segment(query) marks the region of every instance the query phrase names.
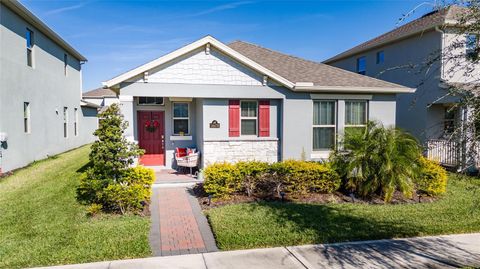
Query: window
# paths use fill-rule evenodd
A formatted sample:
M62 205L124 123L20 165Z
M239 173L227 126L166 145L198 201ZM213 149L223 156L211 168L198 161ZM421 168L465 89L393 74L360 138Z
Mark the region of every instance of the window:
M258 121L257 112L258 105L257 101L241 101L240 105L241 109L240 118L241 128L241 135L257 135L257 119Z
M189 134L189 104L187 103L173 103L173 116L174 134L177 135L182 135Z
M24 108L23 106L24 116L24 131L25 133L29 133L31 132L30 119L30 103L28 102L24 102Z
M331 150L335 147L336 125L336 101L313 101L313 151L327 150Z
M164 103L164 98L162 97L139 97L138 100L138 105L163 105Z
M472 60L474 61L478 59L479 51L479 35L475 34L470 34L466 36L466 55L467 59Z
M366 73L366 59L363 55L363 57L357 58L357 73L360 74L365 75Z
M377 51L376 58L376 64L383 64L384 62L384 51L379 51L378 53Z
M64 54L64 60L63 58L64 62L64 75L67 76L68 59L68 55L66 54Z
M34 37L34 32L27 28L26 31L26 40L27 58L27 65L31 67L33 67L33 55Z
M367 101L345 101L345 133L351 132L353 130L361 130L365 128L368 120L367 109Z
M445 109L444 118L444 135L450 135L454 133L455 129L455 110L450 107L446 107Z
M74 108L74 135L77 136L78 136L78 109L76 108Z
M67 138L68 136L68 109L69 108L65 107L63 109L63 121L64 137Z

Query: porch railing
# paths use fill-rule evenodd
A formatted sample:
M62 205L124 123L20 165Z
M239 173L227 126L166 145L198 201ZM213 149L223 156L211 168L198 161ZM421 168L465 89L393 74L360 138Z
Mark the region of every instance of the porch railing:
M460 164L460 150L459 143L455 141L451 141L442 139L432 139L427 142L427 158L431 160L436 161L445 166L450 166L455 167Z
M427 158L431 160L436 161L445 166L456 167L461 165L462 158L469 159L467 158L471 157L475 158L475 164L477 168L480 168L480 143L476 143L475 151L474 156L462 156L461 146L459 142L442 139L432 139L427 141Z

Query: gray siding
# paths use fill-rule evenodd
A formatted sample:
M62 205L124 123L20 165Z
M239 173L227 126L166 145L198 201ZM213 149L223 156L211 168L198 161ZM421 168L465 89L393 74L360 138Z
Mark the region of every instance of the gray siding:
M397 103L396 118L397 126L408 131L418 138L422 142L431 138L439 138L439 130L432 131L431 129L442 124L444 110L438 108L429 108L432 103L447 103L456 101L452 98L446 98L439 100L440 97L444 96L447 92L439 87L441 75L441 70L440 63L435 64L427 73L423 63L432 57L432 53L439 52L442 48L442 34L435 31L430 31L359 54L329 64L351 71L356 72L356 61L358 57L366 56L366 75L392 82L409 87L418 88L414 94L401 94L397 95ZM376 53L383 50L385 54L385 62L382 64L376 64Z
M9 137L7 149L3 149L2 166L3 171L7 171L24 166L31 162L74 148L93 141L92 133L96 126L96 119L89 110L80 108L81 90L81 66L78 60L69 55L68 59L67 76L64 75L63 55L65 51L35 28L27 23L5 6L0 4L0 125L0 132L7 132ZM34 41L35 45L33 49L34 68L27 66L25 33L28 26L34 33ZM31 134L24 133L23 120L23 102L30 102L31 118ZM68 137L64 139L63 132L63 107L68 107ZM78 108L78 116L79 136L74 136L74 108ZM82 117L85 113L88 117Z

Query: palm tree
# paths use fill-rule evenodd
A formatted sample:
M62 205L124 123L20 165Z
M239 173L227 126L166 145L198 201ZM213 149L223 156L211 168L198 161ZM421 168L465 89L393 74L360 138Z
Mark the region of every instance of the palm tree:
M349 132L344 136L343 143L343 150L335 152L332 156L332 160L339 173L346 179L346 183L347 188L352 190L364 197L368 197L374 194L381 194L386 202L390 202L394 193L398 188L407 198L412 195L414 186L413 181L415 177L419 175L419 169L418 160L421 155L421 149L414 137L398 129L392 128L385 128L381 125L375 122L369 122L366 128Z

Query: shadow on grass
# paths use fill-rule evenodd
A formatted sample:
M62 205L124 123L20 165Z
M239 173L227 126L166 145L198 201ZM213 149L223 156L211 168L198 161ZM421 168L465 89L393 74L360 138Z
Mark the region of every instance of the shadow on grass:
M427 238L419 238L369 242L365 243L331 244L314 246L314 259L318 259L317 263L327 267L344 268L361 268L366 266L372 268L395 268L399 267L418 268L426 268L476 266L480 266L480 253L471 251L463 245L443 237L431 237ZM283 226L293 222L294 231L300 233L306 230L314 231L315 236L314 243L326 243L396 238L403 237L413 237L422 234L423 229L413 221L405 220L400 221L388 220L387 216L380 220L357 215L353 209L332 207L331 205L286 203L276 202L251 203L252 214L259 207L270 209L270 217ZM298 251L302 251L300 247Z
M78 173L82 173L86 172L87 169L93 166L93 163L90 161L75 171Z
M272 217L278 223L285 225L288 223L293 223L292 229L296 232L302 233L306 230L314 231L315 237L313 242L320 243L329 243L351 241L381 239L399 237L412 237L421 234L423 230L422 227L413 222L407 220L397 221L389 221L387 216L381 220L368 218L357 213L359 209L352 209L335 207L327 204L305 204L293 203L271 202L261 202L259 203L252 203L251 211L258 209L268 207Z

